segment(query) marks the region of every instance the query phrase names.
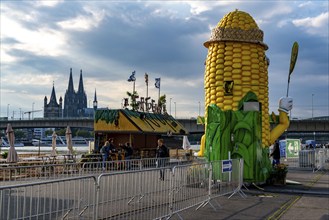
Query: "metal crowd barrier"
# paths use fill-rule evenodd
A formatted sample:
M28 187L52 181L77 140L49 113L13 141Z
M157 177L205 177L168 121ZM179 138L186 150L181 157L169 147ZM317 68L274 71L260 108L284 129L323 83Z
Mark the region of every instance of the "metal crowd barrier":
M174 159L166 158L144 158L142 159L123 160L111 161L106 161L104 166L102 162L69 163L51 164L45 164L25 166L14 166L0 167L0 185L14 184L34 181L38 181L54 179L60 178L82 176L91 174L98 175L105 172L113 172L135 170L140 170L152 168L156 168L158 162L166 161L166 166L171 167L176 165L188 163L193 162L191 161Z
M169 196L171 191L170 184L170 168L157 168L155 169L142 170L134 171L130 171L122 173L113 173L101 174L98 179L99 189L97 198L98 202L96 212L96 219L153 219L165 214L169 213ZM159 179L160 175L159 173L161 169L164 169L165 177L163 181Z
M196 207L196 210L209 204L214 208L212 202L214 198L227 195L232 196L237 193L243 196L241 189L243 182L243 160L234 159L229 161L229 166L224 167L224 161L217 161L209 163L198 163L136 170L102 173L97 177L93 175L46 181L34 183L6 186L0 186L0 219L124 219L157 219L170 218L174 215L181 217L179 213L189 208ZM164 172L164 179L160 179L160 172Z
M283 158L281 159L282 163L283 163L287 164L289 168L291 168L306 169L315 171L318 170L328 170L329 168L329 149L322 148L318 148L316 149L306 150L302 150L298 152L298 156L297 156L293 158Z
M95 176L87 176L83 177L74 177L66 179L62 179L25 184L10 186L4 186L0 187L0 219L4 220L19 219L90 219L94 218L96 199L95 201L96 189L95 185L96 181Z
M182 164L190 163L193 161L191 160L186 160L167 158L145 158L141 159L120 160L101 162L102 161L96 162L86 162L82 164L82 169L79 171L82 173L93 173L96 171L100 172L121 171L140 170L152 168L156 168L158 162L162 164L163 164L162 161L165 162L166 166L171 167Z
M0 185L15 184L27 182L32 182L53 179L78 176L79 175L79 171L81 164L77 163L65 163L61 164L46 164L42 165L24 166L16 166L0 167Z
M175 167L172 172L170 206L170 212L167 216L162 216L159 218L170 218L174 215L178 215L181 220L182 218L179 213L189 208L196 207L197 210L209 204L212 208L216 210L216 208L212 201L215 201L214 198L227 195L230 197L236 194L240 194L244 199L246 196L241 190L243 183L243 160L234 159L225 161L229 163L229 167L223 167L224 161L214 161L209 163L202 163ZM221 205L217 204L215 205L219 206Z

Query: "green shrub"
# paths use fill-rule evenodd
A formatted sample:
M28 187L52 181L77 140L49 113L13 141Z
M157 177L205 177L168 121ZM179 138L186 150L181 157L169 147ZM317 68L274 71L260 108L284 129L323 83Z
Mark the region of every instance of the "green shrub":
M4 151L1 155L3 159L6 159L8 156L8 152L6 151Z

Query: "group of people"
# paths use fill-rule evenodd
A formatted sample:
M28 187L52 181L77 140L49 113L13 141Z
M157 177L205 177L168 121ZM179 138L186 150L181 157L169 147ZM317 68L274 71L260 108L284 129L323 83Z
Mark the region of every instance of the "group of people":
M118 152L122 150L124 152L124 156L125 160L128 160L132 158L133 154L133 149L129 142L126 143L122 145L121 143L119 146L120 149L117 149L114 144L114 140L115 139L111 138L107 141L105 141L104 145L101 147L100 152L102 155L103 166L103 170L105 169L106 165L106 161L110 160L109 159L110 154L113 153Z
M161 167L164 168L160 170L160 175L159 179L163 181L164 181L165 171L164 167L167 165L167 159L165 158L169 158L169 150L164 144L164 140L162 139L158 139L157 142L156 156L157 160L157 167ZM104 171L106 167L106 161L108 161L110 154L114 152L119 151L119 149L116 149L113 138L110 138L109 140L105 142L103 146L101 147L100 152L102 155L102 160L103 162L102 165ZM127 160L131 159L133 154L133 149L129 142L128 142L123 145L119 145L120 150L124 150L124 159Z

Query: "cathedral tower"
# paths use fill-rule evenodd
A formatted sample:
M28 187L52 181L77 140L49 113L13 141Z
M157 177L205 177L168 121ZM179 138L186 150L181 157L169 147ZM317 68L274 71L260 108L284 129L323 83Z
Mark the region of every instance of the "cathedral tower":
M83 83L82 70L80 70L80 77L79 81L78 90L79 91L75 92L73 83L72 68L70 68L70 73L68 87L65 94L64 100L64 104L63 117L79 117L84 115L85 110L87 107L87 97L85 92Z
M80 70L80 77L79 81L78 90L76 94L77 103L78 113L79 116L82 116L83 112L84 109L87 108L87 97L85 92L83 83L82 70Z
M44 118L57 118L62 117L62 97L60 97L59 101L59 105L57 102L56 95L55 91L54 84L53 82L53 86L50 98L49 103L47 103L47 98L45 95L44 102Z

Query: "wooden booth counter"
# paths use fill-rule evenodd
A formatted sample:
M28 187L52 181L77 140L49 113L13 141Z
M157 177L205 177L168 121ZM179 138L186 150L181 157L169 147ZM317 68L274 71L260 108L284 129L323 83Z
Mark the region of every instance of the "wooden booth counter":
M158 139L167 136L173 136L178 135L180 136L188 134L187 130L174 118L170 115L166 114L162 114L142 112L125 109L109 110L111 109L98 109L95 113L94 129L95 137L95 151L98 152L105 142L111 138L113 138L115 147L120 151L119 145L122 145L128 142L132 147L134 152L133 157L142 158L146 158L155 157L156 148Z

